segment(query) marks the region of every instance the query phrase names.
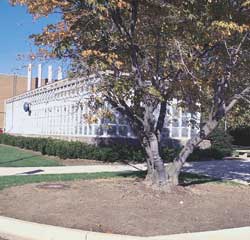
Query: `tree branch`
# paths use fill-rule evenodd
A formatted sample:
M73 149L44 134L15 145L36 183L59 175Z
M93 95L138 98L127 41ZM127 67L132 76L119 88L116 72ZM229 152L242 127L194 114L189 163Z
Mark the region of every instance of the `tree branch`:
M138 0L132 0L131 3L132 9L131 20L130 29L131 35L133 38L134 34L137 21L138 7Z
M165 101L163 102L161 102L160 109L160 111L157 123L156 130L157 131L161 132L164 125L165 118L167 110L167 105Z

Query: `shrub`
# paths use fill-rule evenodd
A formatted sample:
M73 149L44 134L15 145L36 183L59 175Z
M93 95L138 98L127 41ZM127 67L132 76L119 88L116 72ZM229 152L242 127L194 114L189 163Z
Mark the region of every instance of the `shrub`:
M209 137L208 140L212 141L211 142L211 147L212 149L216 149L217 153L221 152L219 153L224 156L223 157L231 155L233 150L232 144L233 140L233 137L222 129L221 128L217 128Z
M50 155L57 156L62 159L70 158L75 159L79 158L82 159L91 159L112 162L126 160L130 161L143 162L145 158L145 154L141 148L127 145L113 145L108 147L106 146L97 146L91 145L81 142L71 142L67 141L48 138L39 138L31 137L15 136L4 134L0 134L0 143L8 145L16 146L21 148L30 149L34 151L38 151L45 155Z
M250 126L242 126L230 130L229 132L231 136L232 136L234 140L233 139L233 144L243 146L250 146Z
M202 149L196 148L193 152L188 158L188 161L195 161L210 160L217 159L215 160L221 159L226 156L224 152L217 148L212 147L207 149Z
M208 138L211 142L211 147L207 149L204 149L196 148L190 156L189 155L188 161L208 160L213 159L223 159L224 157L231 156L233 150L232 143L233 139L231 135L230 135L221 128L219 127L213 132L212 133Z
M177 156L181 150L181 148L171 148L165 147L161 149L161 154L165 162L172 162Z
M137 146L122 144L116 144L108 146L96 146L77 141L73 142L48 138L39 138L31 137L15 136L4 134L0 134L0 143L41 152L43 154L57 156L62 159L70 158L71 159L88 159L99 160L109 162L121 161L144 162L146 157L144 150L141 147ZM209 159L220 159L230 154L232 150L231 149L230 138L224 132L222 133L218 132L210 136L212 147L206 150L196 149L190 156L188 160L191 161ZM171 162L177 156L181 149L181 148L174 149L165 147L161 149L161 155L165 162Z

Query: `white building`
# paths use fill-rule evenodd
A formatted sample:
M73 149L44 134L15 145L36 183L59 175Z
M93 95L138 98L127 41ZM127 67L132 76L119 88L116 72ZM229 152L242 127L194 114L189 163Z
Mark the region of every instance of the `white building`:
M90 96L89 91L90 84L86 85L86 80L93 83L97 80L95 75L85 78L72 80L66 79L55 81L52 80L51 71L49 74L49 79L48 84L40 87L38 83L38 88L30 91L31 77L31 68L29 71L27 85L28 92L8 99L5 103L5 110L6 114L5 121L5 132L11 134L18 135L47 137L94 142L107 139L136 139L130 127L124 118L118 113L114 113L115 117L114 120L106 122L100 119L98 122L91 124L84 119L84 114L88 113L88 108L86 102ZM191 126L190 121L193 117L192 114L188 113L176 108L173 101L173 105L168 107L168 114L165 120L165 125L162 136L165 140L171 138L182 142L188 139L197 132L197 128ZM29 111L25 112L24 107L25 104L29 106ZM41 84L40 76L38 76L39 82Z

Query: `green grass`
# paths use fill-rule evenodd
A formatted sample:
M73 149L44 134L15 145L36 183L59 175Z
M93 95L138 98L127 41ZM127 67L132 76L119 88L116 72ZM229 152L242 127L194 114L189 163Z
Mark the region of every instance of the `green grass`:
M22 150L15 147L0 145L0 167L33 167L54 166L59 166L60 164L56 161L43 156L33 152L29 151Z
M138 177L142 178L145 176L145 172L104 172L100 173L90 173L68 174L56 174L40 175L10 176L1 176L0 179L0 190L1 190L8 187L15 186L23 185L31 183L51 182L62 181L86 180L95 179L103 179L121 177Z
M31 183L51 182L64 181L85 180L96 179L119 178L117 177L124 178L128 177L137 178L144 178L147 172L104 172L102 173L90 173L68 174L55 174L41 175L9 176L0 176L0 190L8 187L15 186L23 185ZM181 173L180 180L183 185L198 184L214 181L210 178L189 173Z
M179 177L179 180L181 184L186 186L187 185L197 184L201 184L209 182L216 182L220 180L216 179L213 179L209 177L192 173L182 172L181 173Z

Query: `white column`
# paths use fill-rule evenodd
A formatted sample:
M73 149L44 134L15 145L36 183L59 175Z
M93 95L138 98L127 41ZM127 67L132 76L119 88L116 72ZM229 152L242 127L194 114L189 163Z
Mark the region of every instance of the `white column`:
M58 74L57 78L58 80L62 80L63 78L62 72L62 68L60 65L58 68Z
M49 65L48 68L48 82L49 84L52 83L53 79L52 81L53 76L52 69L52 65Z
M67 113L66 119L67 123L66 128L66 132L68 136L70 133L70 106L68 103L67 108L66 115Z
M47 105L46 109L47 107L46 112L47 110L46 115L46 135L49 135L49 105Z
M178 123L179 127L178 128L178 132L179 138L182 138L182 109L181 108L177 108L178 110L178 116L179 114Z
M38 64L38 87L41 87L42 85L42 64Z
M78 113L77 122L77 135L80 135L81 134L81 130L82 126L80 125L82 125L81 112L81 108L82 107L78 106L77 115Z
M63 125L64 127L63 123L64 125L63 117L64 117L63 113L63 109L62 102L60 102L59 113L59 120L60 124L59 133L61 135L63 135Z
M65 102L64 108L63 112L64 110L64 129L63 132L64 130L64 135L67 135L67 131L68 121L68 107L66 103Z
M30 91L32 88L32 66L31 62L28 66L28 71L27 86L27 91Z
M71 105L70 106L70 116L71 114L70 121L70 134L73 135L74 133L74 116L75 108L73 104Z
M119 117L117 116L119 116L116 112L115 115L115 120L116 132L116 136L119 136Z
M192 129L191 122L191 113L188 113L188 137L190 140L191 136L191 127Z
M172 134L173 128L172 130L173 124L173 105L170 105L169 110L170 115L169 113L169 120L168 118L169 124L169 137L172 138Z

